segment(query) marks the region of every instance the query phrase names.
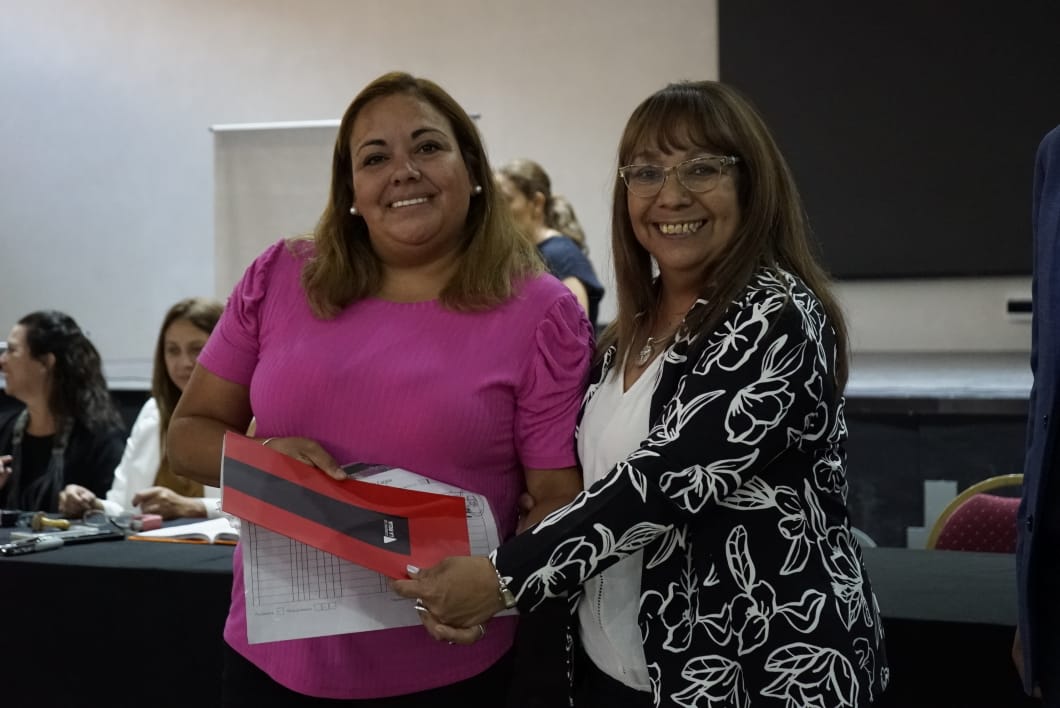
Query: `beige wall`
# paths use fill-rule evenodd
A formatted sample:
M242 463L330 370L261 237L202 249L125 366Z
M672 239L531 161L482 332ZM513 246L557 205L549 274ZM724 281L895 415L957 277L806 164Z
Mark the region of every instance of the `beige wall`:
M182 295L213 292L213 142L208 127L215 124L336 118L362 85L386 70L403 69L435 79L469 110L483 114L479 123L494 163L522 155L537 158L551 172L558 191L568 194L590 235L593 259L603 275L611 271L607 258L608 196L619 131L637 101L674 78L717 78L716 6L714 0L665 0L654 4L591 0L300 0L45 0L34 3L0 0L0 88L4 159L0 161L0 327L39 306L66 308L89 329L109 362L147 359L163 310ZM605 317L614 313L610 298L604 306Z
M184 295L214 291L213 139L207 127L217 124L337 118L355 92L382 71L399 68L436 79L469 110L482 114L480 126L495 164L517 156L534 156L552 173L556 189L571 198L589 235L593 261L609 286L611 281L607 244L609 192L619 131L635 103L670 79L718 77L716 0L663 0L653 3L605 0L357 0L95 0L0 0L0 128L4 137L0 167L0 329L40 306L62 308L81 320L103 352L111 376L148 361L157 325L167 306ZM1027 279L845 283L839 292L852 322L855 347L865 350L1025 350L1030 327L1004 318L1004 296L1029 292ZM604 319L615 313L610 295L601 306Z

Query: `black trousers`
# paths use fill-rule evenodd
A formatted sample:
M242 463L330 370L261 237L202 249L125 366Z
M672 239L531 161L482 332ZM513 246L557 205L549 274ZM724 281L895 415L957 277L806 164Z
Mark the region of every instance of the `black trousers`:
M546 601L531 613L521 615L517 629L513 650L513 674L506 704L506 708L552 708L569 706L570 688L567 643L567 634L572 618L565 597Z
M484 672L458 683L411 694L375 699L332 699L312 697L297 693L277 683L263 671L225 644L225 651L222 684L222 705L226 708L257 708L265 705L271 708L306 708L347 706L351 708L442 708L446 706L459 706L463 708L494 708L503 703L511 679L511 658L508 654Z
M1042 708L1060 708L1060 568L1051 565L1040 570L1037 580L1040 614L1036 622L1036 631L1035 662L1037 667L1038 681L1042 694ZM1056 551L1060 546L1053 546L1049 552L1050 557L1057 558Z
M1036 663L1039 668L1038 672L1038 680L1042 695L1042 708L1060 708L1060 612L1056 609L1051 609L1045 613L1044 621L1038 629L1038 633L1041 638L1036 648ZM1060 596L1053 601L1060 601Z

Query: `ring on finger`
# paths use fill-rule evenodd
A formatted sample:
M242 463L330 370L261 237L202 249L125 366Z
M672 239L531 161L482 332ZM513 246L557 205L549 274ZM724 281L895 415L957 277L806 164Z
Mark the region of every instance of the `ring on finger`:
M477 628L479 631L479 638L480 640L486 636L486 630L484 624L479 624L478 623Z
M422 613L428 613L429 611L424 604L421 598L417 598L414 605L415 610Z

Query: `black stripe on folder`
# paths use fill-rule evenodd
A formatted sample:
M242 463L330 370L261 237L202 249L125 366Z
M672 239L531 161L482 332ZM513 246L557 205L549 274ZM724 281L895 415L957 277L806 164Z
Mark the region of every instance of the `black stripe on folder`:
M224 485L318 524L325 526L353 539L387 551L405 555L411 554L408 517L382 513L340 501L276 476L270 475L234 458L224 458Z

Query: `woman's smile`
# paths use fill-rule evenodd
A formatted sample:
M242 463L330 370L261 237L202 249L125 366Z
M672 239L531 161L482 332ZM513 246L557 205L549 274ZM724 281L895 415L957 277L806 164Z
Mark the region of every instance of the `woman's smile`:
M655 225L662 235L672 237L676 237L687 236L695 233L708 222L704 219L694 221L674 222L657 222Z

